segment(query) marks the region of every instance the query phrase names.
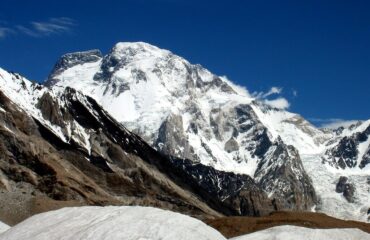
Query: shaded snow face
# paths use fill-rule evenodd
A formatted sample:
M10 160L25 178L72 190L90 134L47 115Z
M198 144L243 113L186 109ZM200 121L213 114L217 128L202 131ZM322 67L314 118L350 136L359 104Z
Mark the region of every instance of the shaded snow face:
M370 235L358 229L313 229L301 227L293 226L279 226L264 230L231 239L234 240L272 240L270 239L279 240L295 240L299 239L312 240L363 240L370 239Z
M0 239L16 240L21 239L36 240L67 240L78 239L101 240L105 239L113 240L117 239L134 240L140 239L151 240L226 240L221 234L201 221L181 214L154 208L146 207L77 207L73 208L66 208L36 215L15 226L0 236Z

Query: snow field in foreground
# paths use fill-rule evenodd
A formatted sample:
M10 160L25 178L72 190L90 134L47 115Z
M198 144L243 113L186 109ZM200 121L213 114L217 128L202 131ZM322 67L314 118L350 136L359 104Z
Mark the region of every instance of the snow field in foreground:
M370 240L370 234L364 232L358 229L313 229L295 226L284 225L271 228L257 232L234 238L230 240L298 240L302 239L307 240Z
M78 239L101 240L113 240L117 239L132 240L227 240L219 232L202 222L194 218L184 215L165 210L149 207L127 206L119 207L111 206L109 207L81 207L65 208L36 215L11 228L0 222L0 231L6 231L0 235L0 239L13 240L47 240L51 239L56 240L74 240ZM313 229L301 227L284 225L286 226L279 226L233 238L231 240L295 240L299 239L312 240L370 240L370 235L358 229Z
M0 222L0 233L4 232L10 228L10 227L2 222Z
M30 240L66 240L68 239L111 240L119 239L130 240L225 240L225 238L217 231L199 220L181 214L155 208L147 207L119 207L111 206L109 207L81 207L65 208L36 215L22 222L0 235L0 239L15 240L25 239Z

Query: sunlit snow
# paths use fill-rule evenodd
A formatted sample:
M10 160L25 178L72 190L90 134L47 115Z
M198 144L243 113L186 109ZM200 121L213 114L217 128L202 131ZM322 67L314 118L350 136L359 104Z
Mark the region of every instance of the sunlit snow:
M225 238L217 231L199 220L181 214L155 208L147 207L112 207L84 207L66 208L36 215L13 227L6 232L0 235L0 239L13 240L63 240L87 239L92 240L164 240L225 240Z
M295 226L289 226L279 226L260 231L231 239L232 240L300 240L298 239L307 240L366 240L370 239L370 235L358 229L313 229Z

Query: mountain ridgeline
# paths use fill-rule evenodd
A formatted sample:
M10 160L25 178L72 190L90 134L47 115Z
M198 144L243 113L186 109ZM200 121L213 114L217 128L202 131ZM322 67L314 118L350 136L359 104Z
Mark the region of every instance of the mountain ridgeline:
M99 50L66 54L56 63L45 85L34 84L20 75L0 70L0 146L2 155L0 159L0 186L2 198L12 200L1 202L0 218L10 218L10 209L16 205L23 211L16 218L8 220L15 222L41 210L37 203L42 202L43 206L66 205L149 205L173 210L202 218L229 215L263 216L279 210L300 211L320 211L339 218L367 221L369 212L370 156L370 121L360 122L350 127L333 130L317 128L300 116L275 107L250 95L247 90L240 88L224 77L214 75L200 65L194 65L170 52L145 43L117 43L105 57Z

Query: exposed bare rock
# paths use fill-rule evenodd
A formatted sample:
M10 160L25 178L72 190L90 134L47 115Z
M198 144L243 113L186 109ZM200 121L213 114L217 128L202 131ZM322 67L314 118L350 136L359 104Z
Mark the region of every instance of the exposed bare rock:
M342 175L339 179L337 184L336 185L336 192L339 193L343 193L343 195L346 199L348 202L352 203L354 202L354 198L355 188L352 184L348 182L348 178L343 176Z
M62 119L68 124L61 124L60 127L71 125L72 120L92 132L89 140L92 149L88 149L75 138L71 137L70 142L65 142L61 139L46 125L35 118L31 117L19 108L0 92L0 105L6 112L0 112L0 179L1 185L0 218L6 222L13 224L37 212L31 203L35 201L44 202L55 202L56 206L79 205L149 205L182 212L201 217L207 215L219 216L220 214L213 210L195 194L181 187L177 183L170 179L166 173L169 169L161 164L165 159L138 137L130 133L112 119L94 102L89 103L94 109L94 114L81 102L77 99L75 90L69 89L63 97L67 106L63 111L56 110L59 106L53 103L48 96L41 99L41 108L50 110L46 116L48 120ZM48 205L39 211L52 209L52 205ZM16 205L20 212L13 212Z
M286 146L279 138L273 145L273 147L266 153L265 160L260 162L256 174L257 181L264 190L268 192L282 203L282 209L301 210L306 210L311 208L316 204L318 200L311 180L304 170L298 151L292 146Z
M235 138L230 138L225 144L225 149L227 152L231 152L239 150L239 145L237 141L236 142Z

